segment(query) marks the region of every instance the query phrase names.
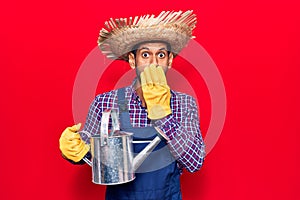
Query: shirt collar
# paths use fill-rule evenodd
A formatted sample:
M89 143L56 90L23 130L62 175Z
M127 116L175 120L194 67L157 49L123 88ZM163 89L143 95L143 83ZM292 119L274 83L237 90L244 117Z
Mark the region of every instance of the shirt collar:
M134 86L137 80L137 78L133 78L135 79L133 80L131 85L129 87L129 94L131 94L131 99L135 100L140 101L139 96L137 94Z

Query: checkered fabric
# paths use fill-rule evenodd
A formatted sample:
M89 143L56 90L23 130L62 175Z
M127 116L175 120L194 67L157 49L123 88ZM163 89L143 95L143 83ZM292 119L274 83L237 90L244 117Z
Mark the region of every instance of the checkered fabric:
M155 126L159 128L170 138L170 142L168 144L170 151L174 157L178 161L178 165L180 169L184 168L188 171L193 172L199 170L203 163L205 155L205 146L201 134L199 122L197 105L194 98L188 95L179 92L171 91L172 96L171 99L171 106L172 114L160 120L156 120L154 121L147 118L147 110L143 106L132 85L125 88L125 97L128 103L128 109L130 116L130 120L133 127L142 127ZM98 95L92 103L83 129L80 133L83 140L87 143L89 143L89 136L99 133L100 129L100 124L103 111L107 109L118 109L117 98L117 90L112 90L112 91Z

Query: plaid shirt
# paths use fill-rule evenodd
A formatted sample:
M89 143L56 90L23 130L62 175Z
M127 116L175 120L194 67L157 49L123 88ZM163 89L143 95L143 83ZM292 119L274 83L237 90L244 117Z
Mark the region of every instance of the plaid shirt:
M202 166L205 154L205 147L200 130L197 105L193 97L179 92L171 91L171 106L172 114L162 119L153 121L147 118L147 111L143 106L132 85L125 88L125 97L128 103L128 109L131 123L133 127L142 127L155 126L162 130L170 139L168 145L171 153L178 162L179 169L186 168L188 171L193 172L199 170ZM98 95L92 103L90 107L89 111L83 131L80 132L82 139L87 143L89 143L88 137L100 131L100 124L103 111L107 109L118 109L117 98L117 90L112 90L112 91Z

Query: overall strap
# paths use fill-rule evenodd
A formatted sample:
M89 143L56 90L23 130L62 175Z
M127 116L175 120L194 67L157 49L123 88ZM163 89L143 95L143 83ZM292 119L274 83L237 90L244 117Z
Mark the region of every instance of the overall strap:
M120 121L121 125L121 129L124 128L132 128L130 120L130 116L128 112L128 101L126 100L125 93L125 87L118 89L117 94L118 101L119 113Z

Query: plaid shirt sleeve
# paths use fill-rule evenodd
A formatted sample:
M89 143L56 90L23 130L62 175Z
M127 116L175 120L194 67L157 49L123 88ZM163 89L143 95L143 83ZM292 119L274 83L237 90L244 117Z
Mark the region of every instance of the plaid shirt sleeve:
M186 95L179 95L179 106L181 110L181 114L180 118L175 117L174 114L172 114L160 120L155 121L154 125L161 129L170 139L168 144L172 154L179 163L180 166L186 168L190 172L195 172L201 168L204 160L205 154L205 146L201 134L198 115L198 111L196 103L193 97Z

